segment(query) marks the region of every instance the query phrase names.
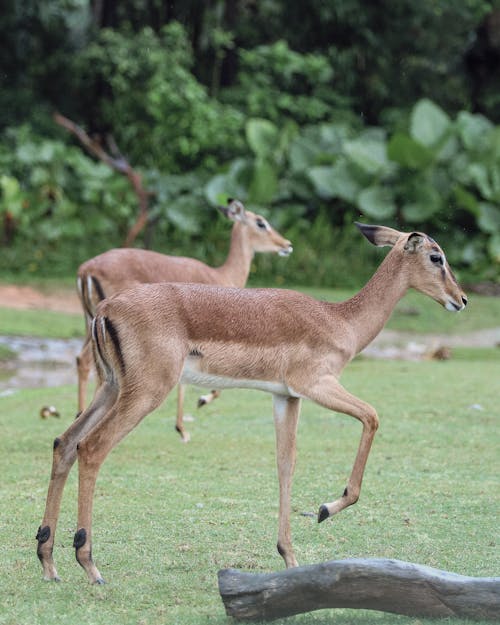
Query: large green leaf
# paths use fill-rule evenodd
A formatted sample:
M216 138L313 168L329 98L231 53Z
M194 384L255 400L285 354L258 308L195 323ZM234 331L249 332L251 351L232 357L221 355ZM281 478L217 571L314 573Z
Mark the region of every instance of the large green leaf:
M384 141L369 139L355 139L344 144L344 151L348 158L365 172L369 174L379 174L386 168L388 164L386 144Z
M279 137L279 132L277 127L271 122L265 119L254 118L248 120L245 127L247 140L250 147L256 156L263 158L269 158L277 148Z
M491 154L492 158L498 161L500 158L500 125L497 125L492 131L490 135L491 143Z
M16 156L20 163L22 163L30 165L34 163L38 162L38 146L32 142L26 141L18 146L16 150Z
M500 233L500 209L492 204L481 202L479 205L479 216L477 221L480 228L485 232L493 234Z
M212 206L216 206L220 204L224 204L228 196L228 191L227 176L223 174L219 174L210 179L208 183L206 184L204 189L205 195L208 201Z
M424 168L432 162L433 158L432 152L423 145L404 133L396 133L390 140L387 147L387 153L389 158L393 161L405 167L412 169L420 169Z
M469 165L468 169L468 173L472 182L476 185L483 197L487 199L493 199L493 191L490 180L487 166L477 162Z
M292 171L302 171L316 163L316 159L321 150L318 142L304 136L299 136L293 140L292 144L291 144L288 157Z
M348 139L352 132L349 126L344 123L332 123L330 124L322 124L319 126L321 143L332 152L339 153L344 142Z
M494 126L487 118L479 114L472 114L466 111L460 111L457 117L457 126L459 135L466 148L472 150L481 150L486 148L489 142L490 137L490 133Z
M172 223L181 231L193 234L199 233L201 229L201 222L197 213L193 211L192 202L192 198L189 194L179 196L174 200L168 203L165 212L170 222Z
M498 263L500 263L500 232L490 237L488 244L488 250L491 257Z
M313 184L316 192L319 196L325 199L340 198L348 201L354 203L357 196L360 190L360 185L354 176L348 163L344 161L340 161L333 166L322 166L310 168L307 173Z
M413 201L409 202L403 206L402 213L405 220L411 223L419 223L425 221L437 212L441 207L441 202L439 194L433 187L427 186L421 186L417 188Z
M413 138L425 146L430 147L434 146L443 138L451 123L450 119L446 113L437 105L428 99L421 99L414 107L412 111L410 125L410 133Z
M454 197L459 207L464 209L477 216L479 215L479 210L478 201L475 196L459 185L456 185L453 190Z
M357 204L360 209L365 215L378 219L387 219L394 216L396 212L396 207L392 193L388 188L377 186L373 186L365 189L358 195Z
M265 159L258 158L255 162L253 171L253 175L249 190L249 194L248 198L251 203L260 204L268 204L274 199L278 188L278 179L276 170L272 163Z
M20 185L18 180L14 177L5 175L0 175L0 188L2 192L3 199L7 202L11 202L12 200L16 199L20 192Z
M22 210L23 196L19 182L15 177L4 175L0 175L0 189L1 193L0 198L0 207L3 207L11 213L14 217L18 217Z
M204 193L209 203L213 206L226 203L228 197L236 198L244 202L247 197L247 191L252 179L253 173L253 167L251 161L244 159L236 159L231 162L228 171L224 174L219 174L211 178L205 186Z

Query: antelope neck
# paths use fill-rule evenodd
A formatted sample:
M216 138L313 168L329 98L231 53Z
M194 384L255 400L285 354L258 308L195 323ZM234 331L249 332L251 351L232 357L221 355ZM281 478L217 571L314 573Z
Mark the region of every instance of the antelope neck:
M363 350L380 332L386 324L399 300L403 297L409 287L408 281L401 253L396 250L391 250L372 277L360 291L350 299L336 305L337 311L341 311L351 327L356 343L356 354Z
M230 247L228 255L225 262L219 267L215 269L221 277L221 284L242 288L246 284L250 271L251 263L254 254L252 249L249 244L245 226L239 223L235 223L232 228Z

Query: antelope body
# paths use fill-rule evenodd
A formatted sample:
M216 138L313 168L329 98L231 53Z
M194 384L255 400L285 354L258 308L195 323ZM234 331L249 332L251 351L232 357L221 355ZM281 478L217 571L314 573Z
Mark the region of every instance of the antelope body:
M280 496L278 538L278 550L288 567L297 565L290 533L291 485L296 453L296 435L301 399L309 399L326 408L353 416L362 423L361 439L347 486L339 499L320 505L318 522L357 502L369 451L379 422L375 408L346 391L338 380L342 368L379 333L400 298L411 286L430 296L452 312L463 309L467 302L448 265L440 247L424 233L405 234L389 228L357 224L364 234L374 245L389 245L393 247L367 285L354 297L342 303L321 302L295 291L272 289L231 289L190 284L164 284L142 285L109 298L98 305L92 327L92 341L101 383L91 405L55 443L52 472L44 517L38 533L38 552L46 579L58 579L52 556L55 527L65 481L73 462L79 457L78 527L74 543L77 558L91 582L102 583L102 578L92 559L91 550L92 507L95 483L99 469L110 450L159 404L179 381L213 386L254 388L272 393Z
M231 199L228 206L220 209L234 223L231 235L231 243L226 261L219 267L211 267L193 258L170 256L147 250L128 248L111 249L85 262L78 269L78 291L86 319L86 336L82 350L77 358L78 380L78 404L80 413L84 409L92 358L90 327L98 302L122 290L144 283L177 282L243 287L247 281L254 252L272 252L287 256L292 250L291 243L270 226L264 218L244 209L242 203ZM184 388L179 385L178 394L176 428L185 443L190 439L183 423ZM199 405L211 402L219 394L216 390L200 398Z

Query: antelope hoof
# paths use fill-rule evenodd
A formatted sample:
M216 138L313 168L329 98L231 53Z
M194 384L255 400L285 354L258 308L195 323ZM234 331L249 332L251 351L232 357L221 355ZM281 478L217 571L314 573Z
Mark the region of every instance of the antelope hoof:
M326 519L330 516L327 506L323 504L322 506L321 504L318 514L318 523L320 523Z
M101 577L98 577L93 583L96 585L104 585L106 584L105 580Z
M207 402L206 400L203 396L199 398L197 403L197 407L200 408L207 404Z
M61 582L61 578L59 576L49 577L44 576L43 579L44 581L49 582L53 582L57 583Z

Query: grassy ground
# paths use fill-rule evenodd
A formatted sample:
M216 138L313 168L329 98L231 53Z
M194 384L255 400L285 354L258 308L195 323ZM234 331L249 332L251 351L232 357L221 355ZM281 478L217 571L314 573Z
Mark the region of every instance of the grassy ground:
M83 625L141 625L228 623L217 589L217 571L225 566L257 571L279 570L283 565L275 550L277 526L277 486L270 396L252 391L226 391L218 401L205 408L190 425L192 443L182 446L173 428L174 393L160 409L146 419L108 458L99 477L95 502L94 558L109 584L92 588L76 563L72 543L76 517L76 469L71 473L64 498L54 553L63 583L43 583L34 537L41 520L50 469L52 439L70 424L74 413L75 387L52 389L26 390L0 399L0 457L1 461L0 554L1 559L0 618L1 625L42 625L62 622ZM499 360L482 360L480 350L472 359L414 363L355 361L348 367L342 380L348 389L375 405L382 422L368 464L359 504L318 526L314 516L320 503L343 492L360 434L360 426L354 420L305 402L299 429L299 449L293 500L292 530L300 564L352 557L393 557L473 576L498 575L500 567L498 519L500 469L497 437ZM327 610L288 619L286 624L345 625L429 625L435 621L353 610ZM38 414L41 404L54 403L62 413L61 419L40 420ZM190 388L186 406L193 407L199 390Z
M83 314L63 313L44 310L17 310L6 308L0 308L0 334L5 335L35 336L55 338L73 338L83 336L84 328L84 323Z

